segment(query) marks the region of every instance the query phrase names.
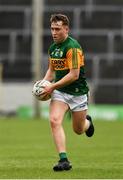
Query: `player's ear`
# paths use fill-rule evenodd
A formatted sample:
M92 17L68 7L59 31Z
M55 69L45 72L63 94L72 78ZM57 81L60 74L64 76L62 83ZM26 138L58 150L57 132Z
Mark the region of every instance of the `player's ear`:
M69 32L69 27L67 26L65 27L67 32Z

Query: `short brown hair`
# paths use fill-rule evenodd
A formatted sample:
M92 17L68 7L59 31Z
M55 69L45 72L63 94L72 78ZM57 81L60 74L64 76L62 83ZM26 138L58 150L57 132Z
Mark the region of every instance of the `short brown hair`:
M63 25L65 25L69 26L69 20L67 16L63 14L52 14L50 19L50 23L60 21L64 22L63 23Z

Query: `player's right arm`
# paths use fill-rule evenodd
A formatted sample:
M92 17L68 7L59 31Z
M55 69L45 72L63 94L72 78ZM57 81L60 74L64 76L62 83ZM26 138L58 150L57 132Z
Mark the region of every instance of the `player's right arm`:
M49 67L43 79L47 80L51 82L54 80L54 71L52 66L50 62L49 65Z

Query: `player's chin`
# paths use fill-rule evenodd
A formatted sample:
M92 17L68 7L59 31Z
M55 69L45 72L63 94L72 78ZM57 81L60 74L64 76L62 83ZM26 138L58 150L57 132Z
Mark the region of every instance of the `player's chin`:
M59 42L58 38L53 38L53 39L55 43L59 43Z

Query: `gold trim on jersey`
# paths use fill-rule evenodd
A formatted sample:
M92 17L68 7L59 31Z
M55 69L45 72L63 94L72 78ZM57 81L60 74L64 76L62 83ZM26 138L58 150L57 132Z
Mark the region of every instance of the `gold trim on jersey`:
M76 68L75 69L80 67L83 66L84 66L84 56L81 49L76 48L73 48L69 49L66 55L69 67L69 69L70 69L74 68L72 69Z

